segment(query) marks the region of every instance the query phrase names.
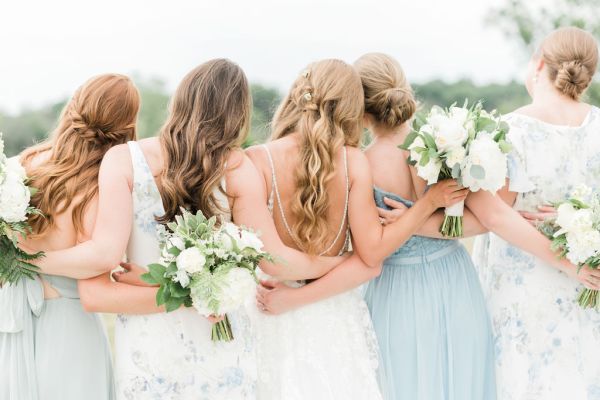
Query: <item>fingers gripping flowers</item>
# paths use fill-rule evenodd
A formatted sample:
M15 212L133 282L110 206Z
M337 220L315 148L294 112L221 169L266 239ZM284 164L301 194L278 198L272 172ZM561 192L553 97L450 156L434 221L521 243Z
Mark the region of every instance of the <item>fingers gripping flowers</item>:
M410 151L409 162L416 167L418 176L426 180L429 185L435 184L440 180L452 178L458 180L461 185L473 191L484 190L495 192L504 186L507 173L507 153L512 149L506 138L509 127L495 112L489 113L483 110L481 101L470 107L467 103L462 107L451 106L448 110L435 106L425 118L417 118L412 131L401 148ZM462 220L464 201L446 209L446 217L439 231L446 236L455 237L462 236Z
M263 244L256 233L228 222L218 226L216 217L208 219L200 212L195 215L182 209L182 215L176 217L176 221L160 228L159 233L161 241L161 258L158 263L149 266L149 272L142 277L147 283L161 285L157 294L157 305L165 304L168 313L182 306L193 307L203 316L224 315L225 319L213 325L212 339L228 341L233 340L233 335L227 314L243 306L245 302L253 300L257 281L255 272L260 260L272 258L262 250Z

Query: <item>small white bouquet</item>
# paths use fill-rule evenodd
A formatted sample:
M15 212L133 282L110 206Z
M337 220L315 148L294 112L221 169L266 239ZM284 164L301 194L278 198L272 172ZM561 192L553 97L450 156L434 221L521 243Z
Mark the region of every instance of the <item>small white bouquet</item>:
M19 236L26 236L30 231L27 221L28 215L40 212L36 209L30 206L30 200L33 190L26 185L28 180L25 170L16 157L8 159L4 153L4 143L0 132L0 284L7 283L12 284L24 277L33 278L39 269L30 262L43 256L43 253L29 254L25 252L18 247Z
M544 221L540 226L540 231L552 240L552 249L559 252L560 256L566 258L581 269L585 265L595 269L599 268L600 264L600 196L585 185L581 185L574 190L566 201L554 204L557 210L557 218ZM598 291L584 288L578 298L578 302L582 308L595 308L600 309L600 303L598 299Z
M467 102L461 107L452 106L448 109L443 109L435 105L425 118L416 118L412 130L401 148L410 151L409 162L416 166L417 174L431 185L445 179L456 179L460 184L474 192L483 189L494 193L504 186L507 173L507 154L512 148L505 138L510 128L494 111L490 113L485 112L480 101L469 108ZM445 209L446 216L439 231L445 236L454 237L462 236L462 219L464 211L464 201Z
M216 217L208 219L199 211L195 216L186 210L182 210L182 215L176 217L176 221L168 224L168 230L161 225L159 232L162 255L158 263L149 265L149 272L141 277L147 283L160 286L156 298L158 306L164 304L168 313L182 306L193 307L203 316L224 316L223 320L213 325L212 334L212 341L233 341L233 334L227 314L238 309L255 294L257 281L256 268L262 259L272 259L269 254L263 251L263 244L256 233L228 222L218 226Z

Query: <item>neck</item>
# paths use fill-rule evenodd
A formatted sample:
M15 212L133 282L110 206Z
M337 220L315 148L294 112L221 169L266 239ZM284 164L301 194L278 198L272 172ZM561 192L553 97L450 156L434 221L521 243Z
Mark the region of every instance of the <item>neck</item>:
M543 109L551 109L578 103L578 101L562 94L549 82L544 82L539 83L535 89L535 93L532 99L532 104Z
M388 144L396 146L403 144L406 133L410 132L411 128L409 122L405 122L405 123L395 128L389 128L378 126L371 126L369 130L370 130L374 137L373 142L382 143Z

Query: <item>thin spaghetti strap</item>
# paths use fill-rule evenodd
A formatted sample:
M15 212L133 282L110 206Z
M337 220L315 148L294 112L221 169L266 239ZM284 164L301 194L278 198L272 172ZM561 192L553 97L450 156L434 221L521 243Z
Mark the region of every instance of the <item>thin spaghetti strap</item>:
M267 206L272 215L273 214L274 206L274 189L276 186L276 177L274 163L269 149L267 145L265 144L264 144L260 147L263 147L268 157L269 162L271 169L271 190L269 194Z

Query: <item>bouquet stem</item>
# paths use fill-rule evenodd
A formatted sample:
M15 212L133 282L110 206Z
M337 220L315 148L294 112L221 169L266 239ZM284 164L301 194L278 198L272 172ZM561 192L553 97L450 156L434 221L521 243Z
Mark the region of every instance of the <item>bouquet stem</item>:
M579 305L583 308L600 308L600 305L598 301L598 290L584 289L579 296L578 301Z
M213 342L222 341L228 342L234 340L232 329L227 314L225 314L224 319L217 323L213 324L212 329L212 333L211 338Z
M445 209L445 217L443 222L440 228L440 232L443 236L448 237L463 237L463 223L464 205L464 201L463 201Z

